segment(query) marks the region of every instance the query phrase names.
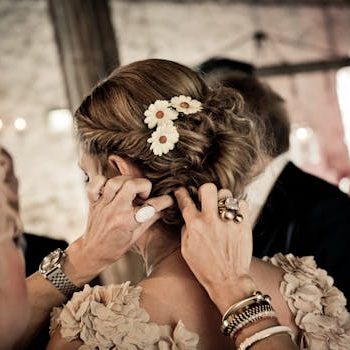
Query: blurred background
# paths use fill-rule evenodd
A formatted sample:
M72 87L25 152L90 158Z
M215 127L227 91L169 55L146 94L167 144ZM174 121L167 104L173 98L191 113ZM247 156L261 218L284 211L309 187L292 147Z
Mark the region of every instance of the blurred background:
M248 62L256 66L258 75L286 99L293 126L291 136L291 154L293 161L304 169L340 186L349 193L350 165L349 154L350 136L350 1L332 0L271 0L181 1L57 0L0 0L0 141L13 155L20 184L21 211L26 230L70 241L83 232L86 208L82 176L77 164L77 150L71 113L85 94L116 65L152 57L171 59L193 67L214 55Z

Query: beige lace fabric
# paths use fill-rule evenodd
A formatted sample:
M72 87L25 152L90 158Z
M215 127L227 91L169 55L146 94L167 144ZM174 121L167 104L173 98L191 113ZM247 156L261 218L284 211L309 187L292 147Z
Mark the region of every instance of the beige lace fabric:
M54 308L51 317L50 333L60 326L61 335L68 341L79 339L84 343L78 350L115 350L135 350L139 349L154 350L196 350L199 339L198 335L186 329L180 320L174 329L166 325L160 326L150 321L148 313L140 307L140 296L143 288L130 286L130 281L120 285L96 286L92 288L86 285L82 291L74 294L71 300L62 308Z
M267 261L276 266L282 268L285 272L280 288L282 294L288 304L289 308L295 317L295 322L301 331L300 349L319 350L350 350L350 315L346 308L346 300L342 292L333 285L334 282L332 277L328 276L326 271L317 267L315 260L312 256L298 258L291 254L285 255L281 254L277 254L271 258L265 257L263 260Z
M193 350L197 349L199 339L198 335L186 329L183 323L179 321L175 328L165 325L160 326L150 321L148 313L140 307L141 287L132 287L129 282L120 285L98 286L92 288L86 285L83 291L74 294L71 300L62 308L55 308L52 313L50 333L59 326L62 337L69 341L80 339L84 344L78 349L83 350L97 349L102 350L136 350L140 349L153 350ZM301 332L299 347L303 350L350 350L350 316L345 307L346 301L344 296L333 284L333 280L325 270L317 268L313 257L296 258L291 254L285 255L277 254L273 257L263 259L281 268L285 271L280 290L295 318L295 322Z

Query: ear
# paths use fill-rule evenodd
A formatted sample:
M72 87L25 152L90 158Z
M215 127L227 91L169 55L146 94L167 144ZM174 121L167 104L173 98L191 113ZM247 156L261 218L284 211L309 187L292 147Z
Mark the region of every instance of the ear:
M127 175L135 177L142 177L142 174L140 170L133 164L129 161L119 156L115 155L110 155L108 158L108 165L111 171L114 175L115 176L116 174L121 175Z

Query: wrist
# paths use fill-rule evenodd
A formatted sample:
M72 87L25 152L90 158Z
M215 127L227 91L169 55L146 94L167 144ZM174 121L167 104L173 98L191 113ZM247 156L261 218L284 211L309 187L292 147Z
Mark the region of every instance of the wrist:
M216 305L222 315L223 315L230 306L252 295L257 289L255 283L251 277L247 275L248 276L243 276L237 279L224 281L209 290L208 291L209 296Z
M79 241L75 241L66 248L65 252L67 256L62 267L63 271L67 276L76 286L81 287L92 280L98 276L98 275L103 269L97 266L93 262L90 257L88 252L84 248L83 250Z
M242 329L242 330L234 340L236 346L238 347L244 340L260 331L273 327L278 326L280 325L277 319L276 318L274 319L263 319Z

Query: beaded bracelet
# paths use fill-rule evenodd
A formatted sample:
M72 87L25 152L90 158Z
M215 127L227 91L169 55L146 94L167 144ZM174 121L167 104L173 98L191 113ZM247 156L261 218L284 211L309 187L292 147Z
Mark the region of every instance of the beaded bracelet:
M225 313L222 319L222 324L221 329L224 335L229 335L235 337L236 332L242 328L261 319L265 317L277 317L270 303L272 299L268 296L264 295L260 292L256 292L251 296L231 306Z
M273 320L278 321L277 317L275 316L266 316L259 318L254 321L243 326L234 333L231 333L231 338L235 344L236 342L236 341L239 335L247 328L248 328L254 324L259 323L257 322L268 320Z
M246 307L240 312L233 314L229 315L222 325L221 329L224 335L232 335L241 328L248 324L252 323L264 317L276 317L276 315L270 304L265 303L255 303L250 305Z

